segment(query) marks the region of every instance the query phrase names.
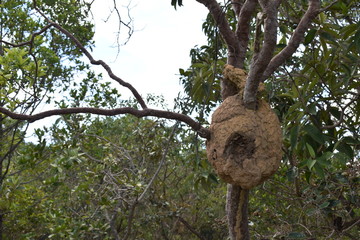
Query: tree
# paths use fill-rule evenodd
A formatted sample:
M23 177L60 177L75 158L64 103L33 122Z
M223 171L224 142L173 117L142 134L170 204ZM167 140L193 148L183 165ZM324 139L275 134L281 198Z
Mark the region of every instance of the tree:
M222 6L215 0L196 0L207 7L213 20L209 18L204 28L209 37L209 48L194 49L193 56L194 63L190 71L179 71L183 76L183 82L196 106L203 103L215 103L219 94L218 87L211 89L212 85L219 76L217 70L227 61L221 87L221 94L225 104L231 111L243 105L242 111L257 115L266 104L260 98L264 97L262 82L266 81L266 86L269 91L268 99L271 105L277 112L285 127L284 136L285 166L289 168L289 175L295 183L298 197L302 197L300 186L301 176L297 171L302 171L308 183L314 171L321 179L325 179L326 171L333 172L337 163L345 169L344 162L350 162L352 167L359 163L353 159L358 155L358 130L354 127L359 121L359 91L358 72L359 30L358 25L354 23L359 18L356 11L353 15L351 10L358 10L357 2L347 1L324 2L321 7L320 1L310 0L306 11L304 3L273 1L231 1ZM34 0L34 9L45 21L37 32L31 30L30 41L18 43L2 40L4 44L14 47L4 59L22 58L33 51L38 36L49 30L56 29L95 65L102 65L113 80L130 89L137 101L137 106L127 106L109 110L92 107L68 107L63 103L62 108L34 114L17 113L11 104L15 101L8 101L0 107L0 112L12 119L34 121L50 116L80 113L87 113L111 116L123 114L131 114L137 117L150 116L177 120L186 123L202 137L207 139L212 152L207 154L221 177L230 183L228 190L227 211L231 239L249 239L248 215L249 188L254 187L240 184L221 170L216 161L221 154L234 161L240 155L252 157L258 146L264 145L237 132L230 132L230 137L222 142L224 150L215 154L211 141L217 141L214 128L207 129L186 114L147 108L146 102L133 86L115 75L107 64L101 60L95 60L84 44L72 33L79 33L53 20L54 16L42 9ZM349 212L353 214L351 221L344 223L344 217L335 216L337 231L347 230L359 223L358 214L351 205ZM311 57L303 55L289 59L296 51L304 40L304 52L312 53ZM322 208L330 208L339 203L326 201ZM255 185L260 184L271 175L267 173ZM346 45L340 46L335 42L340 37ZM358 180L356 176L347 180L356 184ZM215 33L219 32L222 38L211 36L210 32ZM171 1L172 5L182 5L182 1ZM23 46L29 46L28 51L17 50ZM227 48L227 57L222 52L222 45ZM260 124L261 118L255 118L255 123ZM279 140L269 140L277 146ZM277 35L283 36L281 40L277 41ZM49 6L54 6L54 2L48 1ZM239 166L247 159L240 159ZM275 157L275 168L279 165ZM347 60L348 64L338 64ZM213 65L213 69L209 68L209 62ZM11 75L1 74L5 78ZM199 121L203 120L204 116L200 116ZM206 78L199 77L201 73ZM288 80L282 82L277 79ZM327 106L317 104L321 102Z
M59 33L49 29L40 18L31 17L33 7L30 1L0 1L1 8L0 27L1 31L0 60L1 71L0 82L0 106L22 113L33 113L40 104L51 100L51 95L60 90L58 86L62 86L63 90L67 89L76 71L88 68L85 64L77 60L71 66L62 63L63 58L74 60L81 55L68 40L62 41ZM0 118L0 175L1 195L3 199L0 216L0 239L3 235L3 217L8 214L8 202L3 197L9 193L5 180L11 166L11 162L17 148L22 142L28 125L2 116ZM40 7L47 13L69 29L73 29L84 46L91 46L90 40L93 34L91 23L86 20L89 5L83 3L75 4L62 1L55 9L50 8L52 1L46 1ZM17 47L9 42L22 43ZM70 15L77 16L76 18L69 18ZM25 33L33 33L30 37ZM67 9L67 14L62 10ZM43 26L44 28L38 32Z

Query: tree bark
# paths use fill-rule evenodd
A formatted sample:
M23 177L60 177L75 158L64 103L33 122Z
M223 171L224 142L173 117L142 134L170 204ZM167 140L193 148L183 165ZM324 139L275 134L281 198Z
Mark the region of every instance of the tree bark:
M228 220L230 240L249 240L250 238L248 220L248 210L249 190L243 189L239 186L228 184L227 195L226 209Z
M263 45L261 49L259 54L254 55L252 61L249 72L248 78L245 86L243 99L246 107L255 110L257 106L257 91L261 78L273 56L276 45L277 35L277 26L278 28L277 18L278 8L280 4L280 0L268 1L263 0L259 0L260 5L263 13L265 17L264 26L264 38Z

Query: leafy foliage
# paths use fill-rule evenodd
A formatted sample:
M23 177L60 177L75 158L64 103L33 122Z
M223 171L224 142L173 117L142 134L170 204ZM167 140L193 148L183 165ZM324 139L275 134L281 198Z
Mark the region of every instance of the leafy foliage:
M46 235L51 239L71 238L78 239L112 239L115 233L121 236L127 236L131 239L139 238L148 239L160 238L164 236L175 238L187 236L191 238L192 234L183 223L190 224L209 239L223 238L227 233L221 225L210 226L215 222L225 224L222 219L224 206L213 203L223 202L225 188L216 188L218 181L207 162L204 151L194 150L193 134L184 134L180 141L176 138L169 138L174 128L166 127L166 121L142 120L129 116L117 119L112 118L94 119L87 126L77 118L62 119L64 126L59 122L52 130L52 140L47 145L44 136L44 131L38 130L39 145L27 144L19 150L12 171L23 171L20 176L8 177L5 185L9 192L7 200L3 205L11 214L6 222L6 234L15 238L22 236L33 239ZM158 168L160 172L154 182L147 191L144 199L138 201L140 195L144 192ZM18 219L22 219L16 226L22 230L11 234L11 226ZM170 147L168 153L164 155L164 147ZM10 186L23 186L21 190ZM41 232L38 225L41 221Z

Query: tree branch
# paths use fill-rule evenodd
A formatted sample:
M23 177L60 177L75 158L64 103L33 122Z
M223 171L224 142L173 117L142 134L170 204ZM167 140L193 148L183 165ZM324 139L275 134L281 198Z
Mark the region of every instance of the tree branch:
M47 25L37 32L32 33L31 36L30 40L28 41L17 44L11 43L4 40L0 39L0 42L13 47L19 47L27 45L31 45L31 47L34 41L34 38L38 35L42 34L44 32L52 26L54 26L51 24L49 24Z
M278 8L280 4L281 0L275 0L271 1L263 0L258 0L265 16L264 25L264 40L262 48L257 58L253 58L250 68L248 79L247 79L244 91L244 102L246 107L250 109L255 109L257 102L256 95L257 91L261 78L269 63L273 55L276 46L277 34L277 26L278 28L277 18Z
M126 229L126 233L124 237L123 236L123 240L127 240L129 237L131 233L133 224L132 223L134 219L135 212L136 206L137 206L139 202L135 199L131 206L130 211L128 218L127 228Z
M13 112L3 107L0 107L0 112L14 119L32 122L48 117L57 115L61 115L81 113L88 113L109 116L113 116L123 114L131 114L137 117L141 117L150 116L176 120L186 123L192 128L199 133L199 136L210 140L210 131L207 129L202 127L200 123L197 122L190 117L183 114L160 110L150 109L148 108L143 99L137 91L131 84L124 81L113 73L110 67L102 60L95 60L91 54L84 47L77 38L68 31L56 23L51 20L35 6L35 9L40 15L44 17L49 24L39 31L32 34L31 40L20 44L5 43L15 47L31 44L35 36L42 33L52 26L56 28L72 40L75 44L91 62L91 64L100 65L105 69L110 77L121 85L128 88L133 94L141 106L142 110L135 109L130 107L111 109L89 108L76 108L56 109L42 112L32 115L21 114Z
M96 65L101 65L107 72L110 78L116 81L121 85L129 89L137 100L143 109L144 109L148 108L144 101L140 94L138 92L130 83L126 82L119 77L115 75L109 65L107 65L104 61L100 60L95 60L93 57L80 42L76 37L57 23L49 19L45 14L41 12L41 10L35 7L35 8L46 20L49 23L60 31L73 41L75 44L83 53L89 60L91 64Z
M231 29L224 12L217 1L215 0L195 0L198 2L202 4L207 7L210 13L213 17L215 21L219 28L219 30L228 48L228 64L232 65L235 67L240 67L239 64L239 60L240 46L236 38L235 34Z
M263 81L266 79L282 64L295 52L304 38L304 35L306 31L315 17L317 16L320 11L320 0L309 0L309 6L306 12L300 21L297 27L291 37L287 46L271 60L266 70L260 80Z
M198 132L201 137L208 139L210 139L210 130L201 126L200 122L197 122L190 117L186 115L169 111L159 110L148 108L141 110L136 109L129 107L111 109L89 108L85 107L81 108L71 108L57 109L46 111L32 115L30 115L15 113L3 107L0 107L0 112L8 116L13 119L21 120L25 121L34 122L47 117L59 115L73 114L84 113L88 113L107 116L114 116L124 114L130 114L140 118L142 117L149 116L169 119L176 120L183 122L187 124L194 130Z
M235 33L231 29L226 17L225 13L216 0L195 0L207 7L210 13L214 19L219 29L220 33L226 44L228 49L228 54L227 63L235 67L239 68L243 66L243 63L241 63L240 54L240 45L237 39ZM228 80L224 79L221 82L222 87L221 94L223 99L238 93L238 90L235 84Z
M244 63L246 55L249 39L250 25L250 21L252 17L252 15L255 10L257 2L257 0L248 0L242 5L241 9L236 9L235 7L239 7L240 4L235 4L234 7L236 12L236 14L238 10L240 12L237 14L238 18L237 28L235 33L240 46L239 47L239 68L243 69L244 67Z
M232 7L236 17L238 18L240 14L240 12L243 6L244 2L244 0L232 0L231 3Z
M185 219L180 216L178 216L179 221L183 224L195 235L201 240L206 240L203 236L194 229Z

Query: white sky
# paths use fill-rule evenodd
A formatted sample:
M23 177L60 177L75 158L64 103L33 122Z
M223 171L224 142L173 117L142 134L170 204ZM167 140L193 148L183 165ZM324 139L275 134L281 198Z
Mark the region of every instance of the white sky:
M172 101L181 90L178 73L179 68L186 68L190 66L189 51L196 45L206 44L206 39L201 28L203 21L207 15L207 8L193 0L183 0L184 6L173 9L170 0L125 0L116 0L123 17L127 15L126 7L130 4L131 10L130 14L133 19L135 31L127 45L121 46L119 55L115 47L117 27L117 18L115 14L105 23L110 13L113 0L96 0L92 8L95 21L95 47L92 54L96 60L101 59L111 66L114 74L133 85L144 98L149 93L164 96L167 103L172 107ZM35 140L32 136L34 128L42 128L42 126L50 126L58 117L54 116L30 124L27 136L28 141ZM122 87L118 89L126 100L132 95L128 89ZM94 70L102 72L105 80L111 80L100 66L93 66ZM127 29L122 26L122 38L127 38ZM49 110L52 106L43 106L39 111Z
M201 45L207 43L201 27L203 22L207 14L207 9L202 5L193 0L184 0L184 6L178 7L176 11L171 5L169 0L133 0L130 5L131 9L130 14L134 21L135 32L128 43L120 48L120 52L117 58L117 48L114 48L116 39L117 23L117 18L114 13L110 22L104 23L104 19L108 17L112 4L112 0L100 0L94 2L94 16L96 21L95 32L95 41L96 47L93 52L94 59L103 59L113 68L113 72L124 80L130 83L144 96L148 93L163 95L167 101L171 101L175 98L180 90L178 71L179 68L186 68L190 66L190 59L189 55L190 49L196 45ZM118 1L118 7L122 12L122 17L127 15L126 7L129 1ZM121 30L122 39L127 38L127 29L123 26ZM121 93L125 96L130 96L130 92L126 88L121 88ZM107 79L103 73L104 79ZM124 17L124 21L128 20Z

